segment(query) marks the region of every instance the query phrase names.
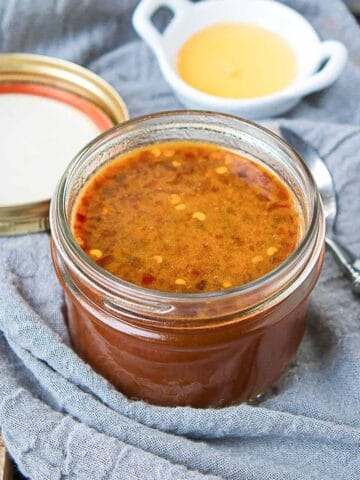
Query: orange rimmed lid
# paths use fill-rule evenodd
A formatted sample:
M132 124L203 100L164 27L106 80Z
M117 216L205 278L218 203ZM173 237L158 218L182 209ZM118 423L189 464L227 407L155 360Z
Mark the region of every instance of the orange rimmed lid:
M50 198L58 180L69 162L81 148L96 136L116 124L128 119L128 114L126 106L122 99L112 87L102 79L88 70L72 63L54 58L27 54L0 55L0 128L2 140L0 147L0 235L14 235L42 231L48 229L48 211Z

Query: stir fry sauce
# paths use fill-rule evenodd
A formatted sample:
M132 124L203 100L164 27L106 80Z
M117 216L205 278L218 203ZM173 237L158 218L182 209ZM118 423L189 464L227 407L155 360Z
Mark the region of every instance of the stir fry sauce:
M281 264L297 247L302 235L303 221L295 196L280 178L265 166L234 152L212 144L179 141L152 145L121 156L101 168L84 186L78 197L72 212L72 230L79 245L98 265L121 279L154 290L182 293L205 293L237 287L261 277Z

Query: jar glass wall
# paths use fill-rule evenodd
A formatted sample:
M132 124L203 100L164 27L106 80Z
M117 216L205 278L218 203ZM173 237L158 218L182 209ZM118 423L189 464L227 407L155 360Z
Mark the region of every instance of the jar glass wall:
M284 371L296 353L304 332L308 298L319 276L324 252L324 219L318 193L308 169L291 147L267 130L238 118L212 113L187 111L162 113L136 119L115 127L93 141L72 162L61 180L51 205L52 250L54 265L65 292L70 333L74 347L81 357L126 395L162 405L189 405L197 407L219 407L248 400L265 391ZM175 140L197 141L215 144L232 150L266 165L280 176L297 197L304 219L304 232L299 246L288 259L267 275L240 287L206 294L173 294L146 289L126 282L108 273L91 260L77 244L71 232L70 218L74 203L83 185L101 167L120 155L146 145Z

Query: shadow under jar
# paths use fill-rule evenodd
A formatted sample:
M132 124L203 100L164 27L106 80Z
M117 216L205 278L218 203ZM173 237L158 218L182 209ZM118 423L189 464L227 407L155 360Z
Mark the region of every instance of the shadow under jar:
M291 362L303 337L309 295L319 277L324 251L324 217L318 193L307 167L292 149L276 135L252 123L231 116L202 112L181 111L156 114L132 120L110 130L93 141L72 162L62 177L51 206L52 253L55 269L64 289L68 313L68 323L74 348L83 359L128 397L168 406L220 407L253 399L271 386ZM236 288L211 293L189 294L167 293L148 289L126 282L104 270L88 257L78 245L71 231L70 218L75 201L84 184L102 167L120 155L151 144L176 140L196 141L215 144L243 155L267 166L285 182L297 199L304 219L303 234L297 249L273 271L254 281Z

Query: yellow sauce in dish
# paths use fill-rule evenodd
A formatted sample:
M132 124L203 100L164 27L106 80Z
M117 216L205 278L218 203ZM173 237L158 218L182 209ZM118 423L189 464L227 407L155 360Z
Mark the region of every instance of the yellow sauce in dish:
M277 34L268 30L249 24L234 22L218 23L197 32L184 43L179 52L177 62L178 71L183 80L200 91L220 97L235 98L252 98L267 95L281 90L288 86L295 78L297 68L295 54L289 45Z

